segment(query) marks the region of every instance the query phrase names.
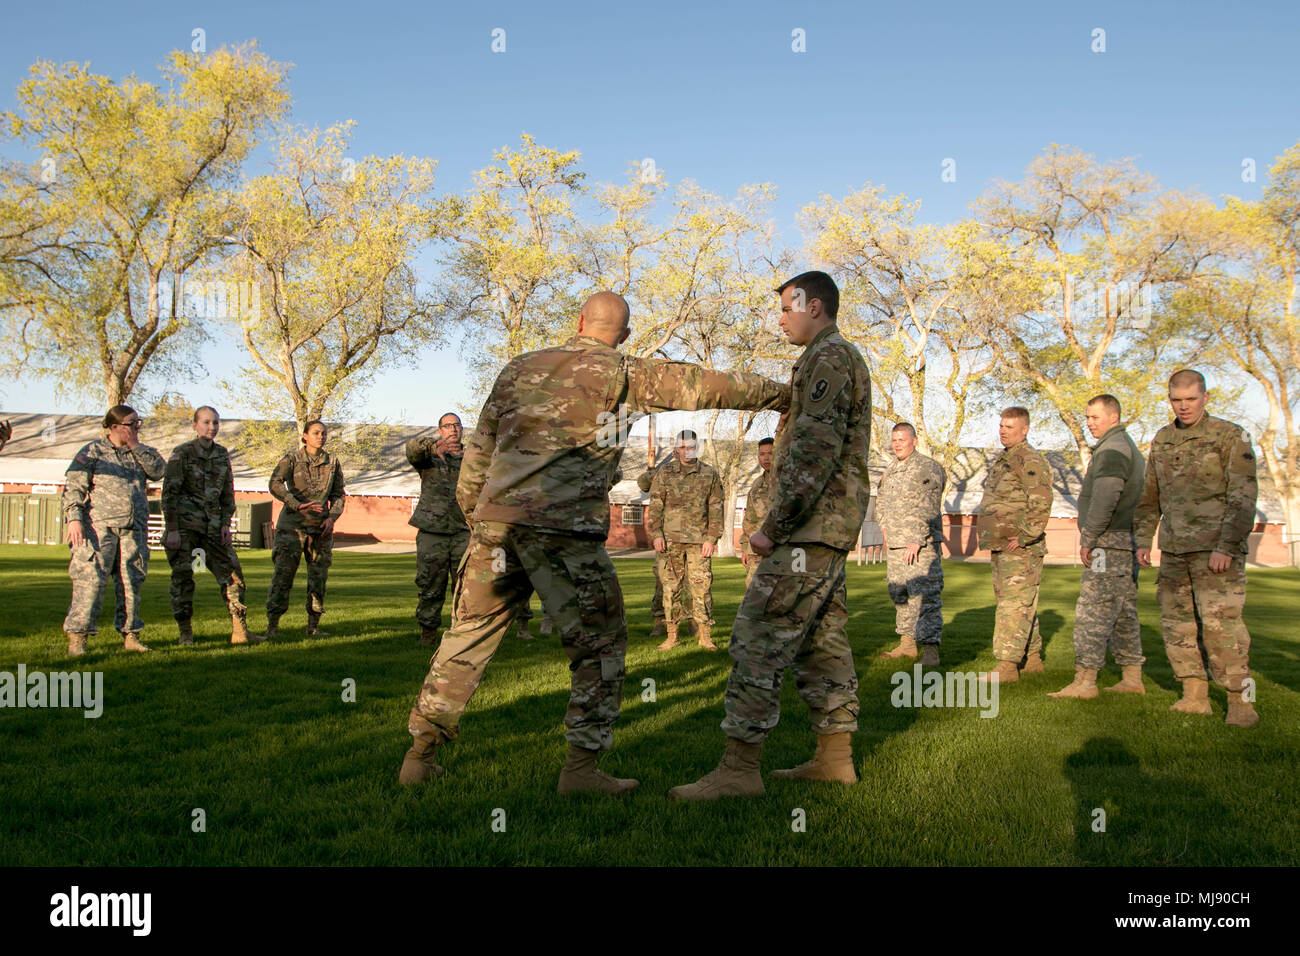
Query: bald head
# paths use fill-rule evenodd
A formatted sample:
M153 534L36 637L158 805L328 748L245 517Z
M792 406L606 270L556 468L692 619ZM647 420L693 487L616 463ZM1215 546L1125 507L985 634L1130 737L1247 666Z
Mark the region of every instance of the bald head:
M619 344L626 338L630 314L629 307L622 296L612 292L604 291L593 295L583 304L578 323L578 333L593 336L613 346Z

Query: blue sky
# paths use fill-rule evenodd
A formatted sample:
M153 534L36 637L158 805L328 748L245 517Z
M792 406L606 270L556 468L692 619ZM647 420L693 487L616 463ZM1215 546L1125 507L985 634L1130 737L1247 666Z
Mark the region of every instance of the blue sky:
M14 89L35 59L87 62L99 74L153 78L169 49L188 48L193 28L205 29L208 49L255 38L270 58L295 64L290 76L295 123L323 126L353 118L355 155L401 153L438 159L439 190L463 190L496 149L527 131L544 145L579 150L590 181L622 180L631 161L651 157L671 182L687 177L725 195L747 182L772 182L780 191L775 211L787 243L797 244L796 212L824 192L837 196L871 181L923 202L921 218L939 223L959 218L994 178L1014 179L1051 141L1077 146L1104 159L1133 156L1165 186L1255 198L1272 159L1300 139L1300 96L1295 51L1300 34L1300 5L1289 3L744 3L396 3L376 2L256 3L233 0L219 4L45 2L10 6L0 42L0 104L12 109ZM367 417L426 424L445 408L475 405L451 342L418 357L425 371L398 369L370 390L362 407ZM10 410L88 411L83 402L58 402L45 382L4 385L0 400ZM1242 183L1241 163L1255 158L1260 182ZM213 393L201 382L184 389L196 404ZM494 28L506 30L506 53L490 51ZM208 363L215 375L229 374L236 355ZM1093 29L1105 29L1106 53L1092 53ZM791 52L794 29L805 30L807 53ZM956 182L941 181L942 163L956 162ZM226 416L242 414L227 401Z

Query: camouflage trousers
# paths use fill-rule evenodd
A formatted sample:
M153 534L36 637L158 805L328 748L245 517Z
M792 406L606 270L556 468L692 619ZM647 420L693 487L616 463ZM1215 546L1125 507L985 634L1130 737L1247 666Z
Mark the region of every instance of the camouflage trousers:
M702 557L700 544L667 542L665 550L657 555L655 567L657 577L662 588L664 619L669 622L680 622L689 615L699 625L713 625L711 586L713 578L710 558ZM689 588L689 599L684 594Z
M223 542L220 536L211 536L192 531L181 530L179 547L175 550L166 549L165 553L171 568L170 593L172 613L176 621L187 621L192 618L195 587L194 571L210 570L217 581L222 599L232 616L240 616L244 613L245 581L241 566L232 544Z
M306 607L308 614L319 615L323 613L328 570L332 562L333 533L276 528L273 556L274 571L266 603L268 617L277 619L288 610L289 598L300 562L305 552L308 572Z
M992 568L996 607L995 628L993 640L994 657L1000 661L1013 661L1019 664L1031 657L1042 655L1042 643L1037 612L1038 594L1046 547L1045 542L1041 542L1012 551L996 551L992 553Z
M663 588L658 569L658 556L656 556L655 575L655 588L651 606L651 611L653 619L656 624L663 623L665 619L663 603ZM689 616L694 604L690 589L684 589L678 599L682 602L683 616Z
M1091 566L1083 569L1080 593L1076 604L1073 640L1076 666L1091 670L1099 670L1104 666L1108 646L1115 662L1122 666L1141 665L1145 660L1142 650L1137 605L1137 566L1134 552L1121 549L1093 549Z
M114 580L117 597L117 630L135 634L145 628L139 612L141 590L146 576L149 558L146 523L141 522L130 528L96 528L89 522L82 522L84 542L71 550L69 573L72 583L72 599L62 627L66 633L96 633L106 585L111 576Z
M901 637L912 637L917 644L940 644L943 626L942 603L943 574L941 556L937 547L921 547L914 563L908 564L905 559L906 548L891 548L887 550L887 586L889 595L896 608L896 632Z
M846 631L848 617L845 584L845 552L816 544L781 545L761 561L743 600L732 629L729 650L733 663L725 694L725 717L721 726L727 735L748 743L761 743L779 721L782 686L786 670L793 668L798 692L809 708L811 725L817 734L856 732L859 708L856 671Z
M466 528L462 534L441 534L420 530L417 535L416 580L418 599L416 617L419 624L423 627L436 630L441 629L442 615L448 580L455 572L468 545L470 529Z
M1249 665L1250 636L1242 617L1245 601L1245 557L1237 554L1226 572L1216 573L1210 570L1208 563L1211 552L1176 554L1162 552L1157 581L1164 644L1175 678L1206 678L1201 649L1202 643L1213 679L1227 690L1240 691L1246 678L1250 676Z
M469 546L458 569L453 598L453 625L443 636L411 714L434 725L444 740L453 740L459 735L459 721L517 611L517 607L534 588L558 630L571 672L570 697L564 721L566 741L588 750L607 749L612 745L612 726L620 713L627 634L622 595L617 576L602 539L577 537L528 527L492 522L478 522L471 533ZM410 733L418 736L421 731L413 725Z

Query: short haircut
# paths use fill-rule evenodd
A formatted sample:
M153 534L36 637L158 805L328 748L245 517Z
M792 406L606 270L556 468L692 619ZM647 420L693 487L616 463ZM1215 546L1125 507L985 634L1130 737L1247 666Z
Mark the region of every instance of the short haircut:
M102 427L106 429L114 425L122 424L129 416L138 414L131 406L121 404L110 407L107 411L102 422Z
M452 412L448 412L441 415L438 420L438 427L442 427L443 420L449 416L455 418L457 424L461 424L461 420L458 414Z
M759 440L758 445L759 448L769 445L774 445L775 441L773 437L766 437Z
M303 427L302 434L307 434L314 425L321 425L323 429L327 431L327 427L323 421L318 419L314 419L306 422Z
M907 430L913 438L917 437L916 429L910 422L899 422L893 426L890 433L902 430Z
M197 423L198 419L200 413L206 410L212 412L214 417L218 419L221 417L218 412L214 407L207 405L202 405L194 410L193 422Z
M807 271L787 280L775 290L778 294L790 287L803 291L805 296L805 304L816 298L821 301L825 313L832 319L837 317L839 302L839 290L833 279L826 272L816 271Z
M1182 369L1174 373L1170 378L1168 384L1168 388L1181 387L1186 387L1196 384L1199 388L1202 395L1208 390L1203 374L1198 371L1190 369Z
M697 434L692 430L687 429L678 433L676 440L678 443L686 441L697 441Z
M1001 413L1001 419L1015 419L1022 420L1027 427L1030 422L1030 415L1027 408L1020 406L1011 406L1004 409Z
M1087 406L1101 405L1111 414L1117 417L1121 416L1121 405L1117 398L1111 394L1105 393L1093 397L1087 402Z

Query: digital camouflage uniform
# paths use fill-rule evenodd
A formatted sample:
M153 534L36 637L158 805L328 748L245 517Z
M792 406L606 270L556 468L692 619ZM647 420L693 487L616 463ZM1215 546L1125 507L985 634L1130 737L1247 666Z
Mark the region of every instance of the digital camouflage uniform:
M663 591L660 576L656 570L654 577L655 586L651 604L651 611L655 633L664 633L665 617L663 605ZM648 494L651 488L654 475L674 459L671 455L652 469L645 470L637 479L637 485L642 492ZM690 589L685 589L682 593L684 609L688 617L692 611L693 601Z
M870 494L867 460L870 436L870 377L863 359L833 323L810 342L792 369L790 410L776 436L771 474L771 506L759 530L774 543L773 553L761 559L734 622L729 650L734 662L725 695L724 734L746 744L761 743L778 721L784 671L792 667L800 695L808 706L813 730L819 734L841 734L857 730L858 682L846 630L848 616L845 586L845 560L860 533Z
M166 464L154 448L140 444L133 449L114 446L108 439L100 439L82 447L67 470L61 504L65 526L76 520L82 522L84 543L72 549L69 572L72 583L72 600L62 628L69 634L96 634L105 587L110 577L117 576L120 629L127 633L138 633L145 627L139 613L140 597L149 561L147 480L161 480Z
M934 460L914 450L905 461L892 461L884 470L877 493L875 515L886 539L887 581L888 593L896 609L896 631L901 638L911 638L919 645L940 643L943 624L941 592L943 587L941 554L942 532L942 503L946 482L945 470ZM905 561L906 549L914 544L921 546L913 564Z
M1250 636L1242 618L1245 600L1245 558L1255 519L1257 493L1256 462L1249 435L1236 424L1206 414L1198 424L1184 428L1175 423L1160 428L1152 442L1142 495L1135 516L1137 548L1149 548L1158 522L1161 557L1157 581L1164 646L1176 679L1206 678L1198 637L1203 644L1213 679L1229 691L1240 692L1249 673ZM1232 557L1230 568L1221 574L1209 570L1209 556L1215 551Z
M323 614L328 569L332 563L333 529L325 531L322 526L326 518L337 520L345 508L345 485L341 467L337 459L322 448L314 458L303 447L284 456L273 471L269 484L271 494L283 503L276 525L273 556L274 572L267 599L267 618L274 623L286 612L296 571L305 552L308 564L308 578L306 607L310 622ZM323 509L320 513L299 513L299 506L310 501L320 502Z
M245 579L232 543L224 540L223 536L236 510L233 483L233 471L227 449L212 441L205 450L199 438L176 446L166 464L162 500L166 533L177 532L180 537L179 547L165 550L171 569L170 597L173 615L179 623L192 619L195 563L211 571L219 584L223 601L234 619L244 620Z
M1046 459L1025 440L1005 449L988 469L977 521L979 546L991 552L996 611L993 647L995 659L1016 663L1041 657L1042 645L1037 612L1039 586L1046 549L1045 534L1053 500L1050 469ZM1005 550L1013 539L1019 541L1016 550Z
M409 729L419 744L455 739L462 714L514 615L514 605L534 587L557 628L571 670L571 693L565 723L568 743L589 751L609 748L621 701L627 631L620 585L605 548L609 519L608 491L622 452L616 419L620 406L634 412L723 407L757 410L782 406L789 398L782 386L755 375L716 372L683 363L628 357L594 337L575 336L563 345L518 356L501 371L467 443L456 497L473 522L469 548L458 570L453 599L453 626L445 633L411 714Z
M655 569L664 597L665 621L679 623L686 615L681 593L688 587L691 597L692 616L698 627L713 626L711 558L702 556L701 545L706 542L716 544L722 533L724 491L717 470L697 459L687 466L674 459L655 471L651 487L647 524L650 538L664 538L666 548L656 556Z
M421 496L408 524L417 528L417 576L418 602L416 617L422 628L440 630L447 582L459 564L469 543L469 528L455 495L463 456L446 454L441 460L434 451L439 439L429 436L412 439L406 444L406 457L421 477Z
M1116 425L1103 435L1096 446L1078 499L1078 524L1081 547L1092 549L1091 564L1083 569L1080 594L1076 606L1074 632L1075 664L1087 670L1099 670L1104 666L1107 647L1120 666L1141 665L1145 660L1142 652L1137 604L1137 574L1133 514L1144 485L1144 458L1122 425Z
M770 507L772 490L771 483L771 470L762 470L748 491L742 520L741 551L750 557L747 567L746 590L752 580L759 563L758 557L752 554L749 544L749 537L759 529Z

